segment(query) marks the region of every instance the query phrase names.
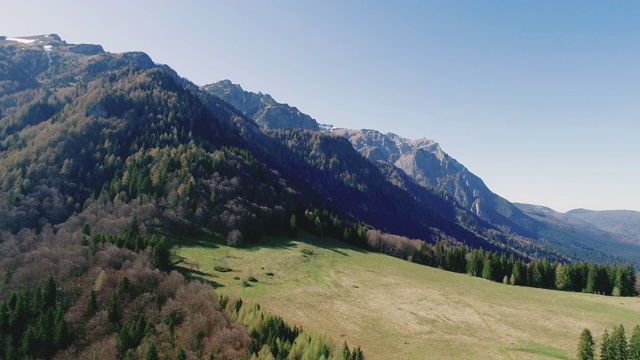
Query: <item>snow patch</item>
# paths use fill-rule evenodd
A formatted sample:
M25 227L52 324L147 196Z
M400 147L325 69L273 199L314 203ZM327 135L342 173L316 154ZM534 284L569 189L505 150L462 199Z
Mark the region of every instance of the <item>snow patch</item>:
M35 42L37 40L33 39L26 39L18 38L8 37L4 40L9 41L13 41L25 44L31 44Z
M43 48L48 58L49 62L49 66L51 66L53 62L52 61L51 54L50 54L52 50L52 46L50 45L44 45Z

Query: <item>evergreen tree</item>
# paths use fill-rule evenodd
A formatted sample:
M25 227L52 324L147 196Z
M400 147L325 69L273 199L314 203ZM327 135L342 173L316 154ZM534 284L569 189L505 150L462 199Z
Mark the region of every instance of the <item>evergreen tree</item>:
M170 246L169 242L165 236L162 236L155 244L153 247L153 251L152 253L154 261L157 267L161 270L168 270L171 268L170 253Z
M36 336L35 331L31 326L23 333L22 340L20 348L22 355L27 358L31 357L31 351L37 348L37 340Z
M359 346L358 347L354 349L351 355L351 360L364 360L364 356L363 352Z
M634 268L632 264L627 264L619 267L618 270L618 275L616 278L616 285L620 290L620 296L632 296L636 293L635 289L636 277Z
M130 335L129 328L128 326L122 326L119 332L117 342L117 347L119 354L123 354L130 348L131 344L131 339Z
M580 336L580 341L578 347L578 360L594 360L594 348L595 344L591 332L586 327L582 332Z
M149 345L146 352L145 356L145 360L160 360L159 357L159 355L155 344L152 340Z
M629 350L628 354L630 359L637 360L635 359L640 360L640 326L636 325L633 330L632 333L629 345Z
M556 267L555 276L555 288L559 290L564 290L564 281L563 277L564 269L565 265L561 264L557 264L559 265Z
M627 360L628 356L628 344L623 325L618 325L620 326L614 328L611 338L613 349L614 359L619 360Z
M600 354L600 359L603 360L615 360L615 356L614 347L612 341L612 340L609 335L607 330L605 329L602 339L601 349Z
M187 355L185 350L181 347L180 347L177 352L175 359L176 360L187 360Z
M597 287L597 273L598 271L595 264L591 263L593 264L589 264L588 269L588 273L586 282L586 286L583 290L583 292L590 293L596 293Z
M116 291L109 297L107 308L108 315L108 319L113 322L118 322L120 319L120 302Z
M494 276L494 270L492 264L491 257L490 255L486 257L485 258L483 262L482 277L482 278L492 280Z
M126 276L118 283L116 291L117 295L120 297L125 296L123 295L128 294L130 286L130 280Z
M70 332L69 327L64 317L64 313L61 307L58 305L56 309L54 320L53 339L53 343L56 348L61 349L65 348L72 342L72 337Z
M346 341L345 341L343 346L342 353L342 360L350 360L351 358L351 354L350 350Z
M538 261L533 262L533 260L530 264L529 268L530 272L530 286L538 288L542 287L543 283L543 276L541 270L541 263Z
M57 285L53 277L50 275L44 287L43 292L43 310L54 307L55 306L56 298Z
M90 294L89 302L88 302L84 315L85 318L88 319L94 316L98 310L97 297L95 290L92 290Z

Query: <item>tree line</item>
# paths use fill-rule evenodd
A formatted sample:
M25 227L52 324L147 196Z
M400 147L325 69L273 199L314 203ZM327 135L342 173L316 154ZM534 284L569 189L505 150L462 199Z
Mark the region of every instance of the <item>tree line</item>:
M636 282L636 274L632 264L609 265L586 262L572 263L561 263L557 261L551 262L546 258L539 260L533 260L527 263L522 259L517 259L512 253L508 258L504 253L500 254L480 249L474 249L467 255L467 272L471 275L507 284L576 292L580 292L618 296L636 296L635 286Z
M297 226L318 236L327 236L337 238L351 245L379 252L428 266L459 273L466 273L473 276L507 284L557 290L617 296L636 296L636 273L633 264L598 264L590 262L562 263L557 260L551 262L547 257L528 261L513 254L508 255L504 252L470 248L463 244L452 244L452 240L436 240L434 245L421 240L412 240L405 237L383 233L369 228L366 224L359 222L351 223L342 219L329 210L307 209L298 216L291 215L289 235L294 236Z
M623 324L613 328L611 335L605 328L599 348L600 352L599 360L629 360L640 359L640 326L636 325L633 330L629 339L627 338ZM590 330L586 328L581 333L577 351L577 358L580 360L592 360L596 359L596 344Z

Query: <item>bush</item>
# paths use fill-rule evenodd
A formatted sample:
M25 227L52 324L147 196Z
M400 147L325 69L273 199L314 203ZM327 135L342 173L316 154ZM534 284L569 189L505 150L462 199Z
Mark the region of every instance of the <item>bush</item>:
M226 266L221 266L219 265L214 267L214 270L220 272L231 272L232 270L232 269Z

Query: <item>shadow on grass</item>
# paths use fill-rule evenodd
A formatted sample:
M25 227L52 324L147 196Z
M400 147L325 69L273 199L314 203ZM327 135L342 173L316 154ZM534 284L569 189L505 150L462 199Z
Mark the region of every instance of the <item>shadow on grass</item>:
M344 256L350 256L343 250L348 250L360 253L369 253L369 251L364 249L353 246L332 238L321 238L306 232L299 232L295 238L273 237L264 237L259 241L255 243L245 245L243 248L250 251L256 251L263 248L276 249L294 249L300 246L292 241L298 241L304 244L312 245L322 249L328 250Z
M353 246L333 238L325 237L321 238L304 231L299 231L295 238L287 237L278 237L264 236L258 242L244 244L241 248L248 251L257 251L263 248L272 249L295 249L299 248L299 244L294 241L315 246L327 250L334 252L343 256L350 256L343 250L348 250L360 253L371 253L368 250ZM212 237L188 238L180 239L177 244L180 247L199 247L209 249L216 249L226 245L222 237L218 236L210 236ZM235 256L227 255L231 258L235 258Z
M184 276L186 279L193 280L197 280L201 281L210 285L214 288L220 288L225 286L213 280L204 277L210 277L214 275L198 270L192 269L182 266L174 266L174 269Z
M180 246L191 247L200 247L210 249L215 249L220 247L221 243L217 240L213 238L209 239L197 238L182 238L184 239L179 239L176 245Z

